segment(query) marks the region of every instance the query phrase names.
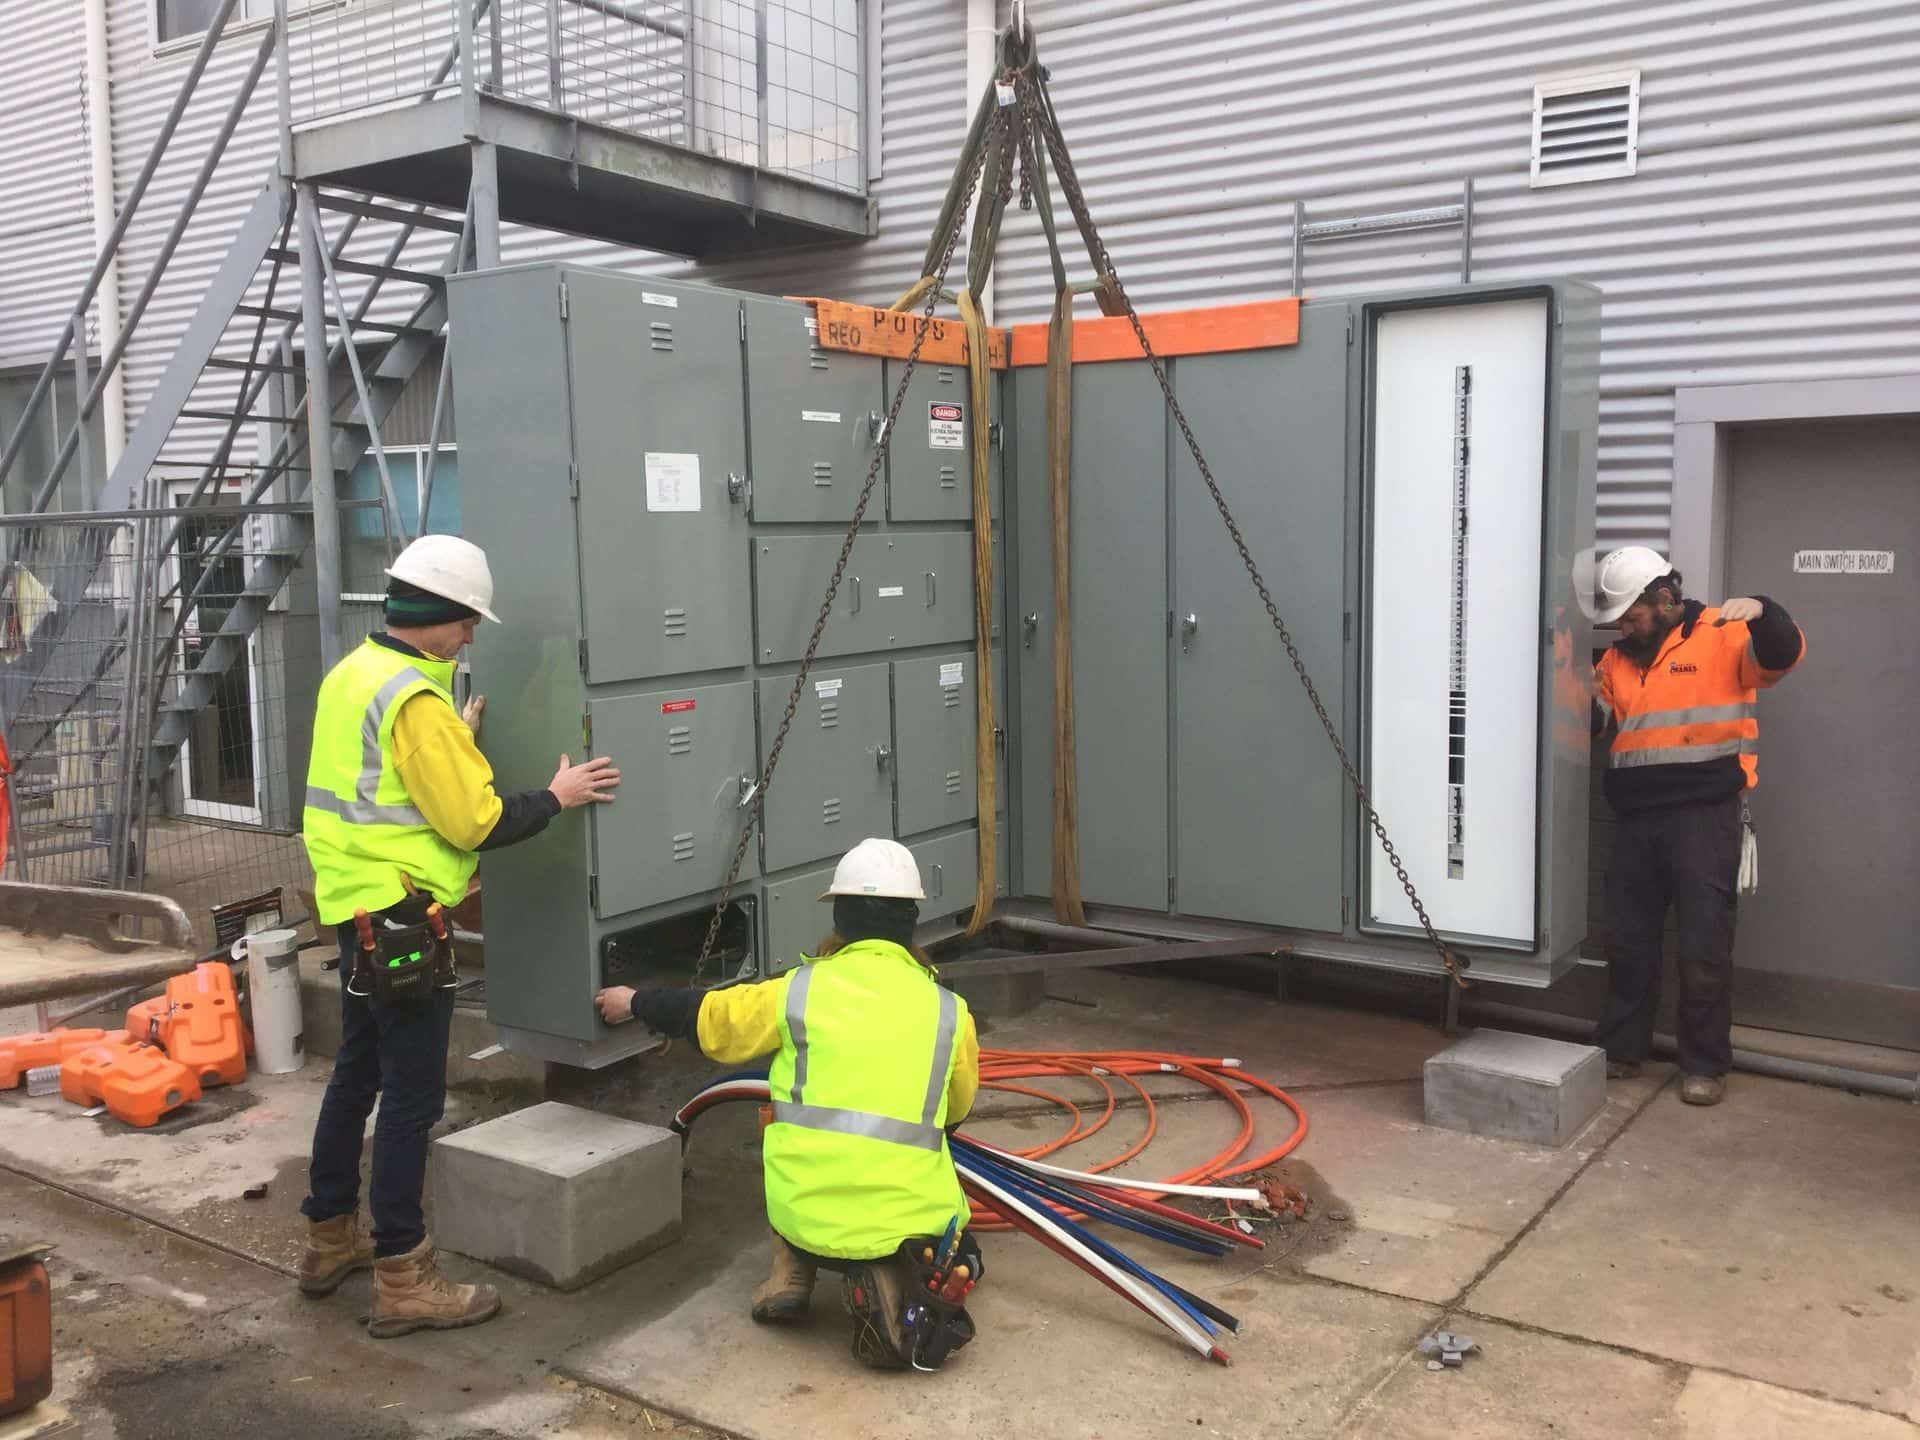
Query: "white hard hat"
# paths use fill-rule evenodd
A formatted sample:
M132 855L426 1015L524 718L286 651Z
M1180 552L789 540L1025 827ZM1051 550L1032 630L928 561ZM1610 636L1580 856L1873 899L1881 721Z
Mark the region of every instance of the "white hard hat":
M489 621L500 623L491 609L494 586L486 555L479 547L454 535L426 534L409 544L396 558L385 574L432 594L468 607Z
M1646 546L1627 546L1611 552L1599 564L1593 581L1594 622L1606 626L1615 622L1657 581L1671 573L1671 564L1658 552Z
M819 898L823 900L839 895L918 900L926 899L918 866L909 848L897 841L884 838L867 838L858 843L844 855L837 866L830 886Z

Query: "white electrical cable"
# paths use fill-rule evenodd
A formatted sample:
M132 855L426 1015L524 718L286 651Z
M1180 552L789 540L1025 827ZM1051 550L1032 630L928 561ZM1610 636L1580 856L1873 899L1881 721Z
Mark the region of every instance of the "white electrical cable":
M970 1143L990 1152L1015 1168L1026 1168L1038 1173L1087 1185L1136 1191L1153 1195L1168 1194L1251 1204L1264 1210L1269 1204L1260 1189L1249 1187L1215 1187L1083 1172L1051 1165L1014 1155L977 1140L969 1139Z
M1035 1209L976 1172L968 1171L966 1179L998 1205L1021 1215L1112 1281L1201 1354L1210 1358L1217 1347L1217 1343L1161 1293L1106 1260L1052 1222L1051 1217Z

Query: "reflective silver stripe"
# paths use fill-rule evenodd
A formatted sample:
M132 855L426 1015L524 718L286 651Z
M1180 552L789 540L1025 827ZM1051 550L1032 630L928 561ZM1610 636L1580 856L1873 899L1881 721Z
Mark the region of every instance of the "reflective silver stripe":
M1654 765L1698 763L1736 755L1758 755L1758 740L1748 738L1697 745L1660 746L1613 752L1610 756L1610 768L1630 768Z
M922 1112L922 1126L933 1127L938 1117L940 1103L945 1094L948 1069L951 1061L957 1025L957 1002L955 994L943 986L936 986L939 999L938 1022L931 1069Z
M788 987L785 1016L791 1042L795 1050L794 1073L791 1089L791 1101L797 1105L802 1101L808 1066L808 1041L804 1016L807 996L813 973L811 965L804 965L794 972Z
M1690 707L1646 712L1621 718L1619 727L1622 733L1655 728L1663 728L1695 724L1724 723L1753 718L1755 707L1744 703L1726 705Z
M909 1122L863 1112L789 1102L775 1101L773 1105L774 1120L803 1128L866 1137L938 1152L944 1136L937 1126Z
M345 800L319 787L308 786L305 801L307 808L321 811L352 824L373 825L377 824L418 827L429 824L421 812L409 805L384 806L361 800Z

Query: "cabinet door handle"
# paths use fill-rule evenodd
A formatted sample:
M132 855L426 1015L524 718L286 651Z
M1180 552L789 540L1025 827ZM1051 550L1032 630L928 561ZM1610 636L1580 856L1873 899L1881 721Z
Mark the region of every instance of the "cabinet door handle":
M1181 623L1183 652L1190 651L1192 641L1196 634L1199 627L1199 618L1196 613L1189 612L1182 619Z
M936 572L930 570L924 573L926 592L926 606L931 609L937 604L937 593Z
M850 613L859 614L861 607L861 580L859 576L850 576L851 588L851 600Z
M891 762L893 754L890 746L883 744L876 748L875 752L877 769L885 771Z

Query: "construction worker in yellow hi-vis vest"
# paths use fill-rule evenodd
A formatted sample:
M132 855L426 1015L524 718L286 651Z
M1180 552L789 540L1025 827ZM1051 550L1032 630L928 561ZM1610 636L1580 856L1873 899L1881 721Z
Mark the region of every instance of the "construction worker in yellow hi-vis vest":
M316 926L337 928L344 1032L316 1127L304 1214L310 1227L299 1283L308 1295L327 1296L353 1271L371 1266L376 1274L369 1334L379 1337L480 1323L499 1311L493 1287L451 1284L439 1272L421 1208L430 1128L442 1115L454 990L445 984L406 1001L355 985L359 914L372 930L419 923L433 900L450 909L466 898L479 853L539 834L559 812L612 799L620 776L605 757L574 766L564 754L547 788L502 796L495 791L492 770L476 745L483 699L456 710L453 693L454 662L482 619L492 621L493 580L483 551L458 537L427 534L406 547L386 573L385 628L347 655L324 678L317 699L302 834L315 873ZM357 1212L365 1124L379 1099L372 1158L370 1240L360 1236Z
M840 1270L848 1308L855 1318L854 1354L876 1368L899 1368L910 1362L910 1341L901 1324L910 1268L901 1252L941 1244L952 1226L958 1253L975 1280L982 1274L978 1246L965 1230L969 1210L947 1145L947 1130L968 1115L980 1083L977 1029L964 1000L939 984L912 942L923 892L917 863L908 848L892 839L868 838L844 855L823 899L832 898L835 931L816 957L770 981L713 989L608 987L595 996L603 1018L613 1024L636 1016L661 1034L694 1040L707 1057L731 1064L768 1056L771 1117L763 1142L766 1205L773 1234L773 1271L753 1295L752 1316L762 1322L790 1322L806 1314L818 1267Z

